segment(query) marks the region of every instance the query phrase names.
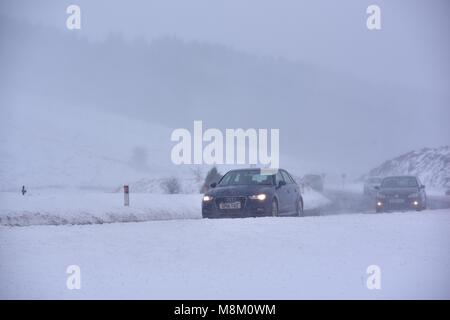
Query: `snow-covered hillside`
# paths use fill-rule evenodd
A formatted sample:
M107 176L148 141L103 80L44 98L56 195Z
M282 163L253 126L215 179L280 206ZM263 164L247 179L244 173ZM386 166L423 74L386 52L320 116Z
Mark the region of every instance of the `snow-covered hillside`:
M168 193L163 184L169 179L176 179L180 186L179 193L198 193L210 165L174 165L170 159L171 149L175 143L169 139L173 129L142 120L96 109L77 108L72 106L53 104L46 105L43 101L35 101L33 105L28 101L20 101L11 106L1 107L0 112L1 133L0 137L0 191L18 192L23 184L32 192L51 189L57 192L64 190L75 192L82 190L103 191L117 191L125 184L130 185L131 192L146 193ZM246 165L219 165L219 171L224 173L231 169L246 167ZM298 161L282 161L291 164L286 169L297 168Z
M368 174L363 177L372 176L405 175L418 175L424 184L433 187L443 187L450 182L450 146L443 146L436 148L424 148L420 150L409 152L390 160L371 170Z
M0 191L17 191L25 184L30 190L46 188L87 188L112 190L118 186L140 180L145 177L162 178L178 175L189 174L189 169L173 165L170 159L170 129L143 121L93 109L89 110L52 105L44 107L18 103L13 107L2 108L1 113L2 133L0 137Z
M299 167L298 174L312 171L343 173L359 175L370 166L384 160L386 154L394 154L401 145L413 149L418 145L447 144L448 128L448 100L413 90L375 83L303 62L267 57L241 52L222 45L165 37L148 42L142 39L130 42L113 35L101 41L91 42L73 32L63 32L1 17L0 22L0 47L9 49L0 51L0 109L15 108L20 104L32 115L38 106L56 105L59 110L70 105L78 111L78 117L87 122L97 122L98 132L89 125L86 131L90 138L97 139L103 134L111 138L107 143L111 148L116 142L117 152L127 152L119 157L102 151L98 154L117 162L128 161L135 141L145 139L150 143L158 139L150 131L135 130L131 120L113 121L90 114L93 109L104 110L173 128L189 128L194 120L203 120L206 126L217 128L280 128L281 166L293 172L290 163ZM110 170L99 164L98 175L115 176L129 170L121 165L110 165ZM32 154L25 154L19 158L12 157L21 173L25 173L22 164L30 165ZM72 131L71 124L76 124L81 131L84 125L69 117L66 121L57 120L62 128ZM25 144L41 142L36 148L48 148L39 137L45 132L38 132L35 140L28 134ZM3 115L0 115L0 135L6 139L12 133L3 125ZM62 135L60 139L76 148L82 141L74 142ZM426 134L409 134L427 124ZM34 127L29 124L26 131L34 133L45 126ZM94 150L84 164L90 165L97 154ZM383 118L383 131L376 120L382 114L390 114ZM13 181L20 184L28 176L22 175ZM96 178L81 179L80 183L93 182ZM71 160L67 165L85 168ZM66 183L60 179L47 178L55 183ZM149 151L149 159L160 156ZM294 159L286 165L287 154ZM423 112L410 111L425 107ZM74 178L80 177L66 170ZM64 159L73 159L70 153ZM52 171L61 171L57 165ZM53 130L48 135L54 138ZM410 113L403 110L406 105Z

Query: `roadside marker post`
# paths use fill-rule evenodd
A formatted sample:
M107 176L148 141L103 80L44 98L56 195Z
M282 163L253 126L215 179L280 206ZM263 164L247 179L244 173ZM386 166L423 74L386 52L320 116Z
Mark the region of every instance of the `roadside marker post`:
M124 185L124 206L129 206L129 187L128 185Z

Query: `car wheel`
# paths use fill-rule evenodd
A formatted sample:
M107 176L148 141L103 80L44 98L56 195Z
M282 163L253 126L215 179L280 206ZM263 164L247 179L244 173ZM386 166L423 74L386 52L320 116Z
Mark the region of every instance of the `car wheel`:
M274 199L272 202L272 215L273 217L277 217L278 215L278 204L276 200Z

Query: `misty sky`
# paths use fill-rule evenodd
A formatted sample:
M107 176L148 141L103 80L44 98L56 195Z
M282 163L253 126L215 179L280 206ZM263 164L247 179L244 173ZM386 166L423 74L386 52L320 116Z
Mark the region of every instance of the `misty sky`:
M65 28L65 9L70 3L78 4L82 10L82 34L93 39L101 39L112 33L119 33L129 38L142 37L152 39L167 35L177 35L184 39L204 41L226 45L255 54L279 56L332 68L382 82L396 82L421 88L447 90L450 74L448 31L450 27L448 16L450 5L449 1L387 1L347 0L337 3L333 1L265 0L228 1L221 0L115 1L100 0L56 1L16 1L1 1L0 10L5 14L62 28ZM380 5L382 13L382 30L378 32L369 32L366 27L366 7L371 4ZM420 68L411 75L412 63Z
M235 1L224 0L154 1L1 1L0 14L23 21L50 26L65 33L66 7L70 4L78 4L82 11L82 30L77 34L94 42L102 41L112 34L119 34L129 40L144 39L150 41L166 36L175 36L184 40L223 45L256 57L270 57L279 58L335 73L374 87L381 86L399 94L391 99L398 101L391 115L396 119L388 123L389 128L396 128L392 142L386 132L380 139L377 130L383 130L383 119L390 118L391 114L373 112L348 114L348 121L337 125L333 121L332 106L330 118L318 119L317 115L309 119L305 110L287 118L302 119L299 124L313 121L308 128L318 128L305 151L315 154L308 160L336 170L362 172L383 160L408 151L413 148L432 147L450 143L450 129L446 124L450 116L449 96L450 73L449 18L450 1L335 1L257 0ZM366 27L366 9L371 3L381 6L382 31L369 31ZM413 100L420 98L421 103L409 104L407 97L410 92L416 94ZM220 127L228 127L226 122L210 122ZM293 134L293 126L289 124L284 132ZM372 98L369 90L363 93L369 102ZM361 162L357 164L345 163L345 159ZM330 151L338 162L338 167L330 157ZM358 131L365 127L371 128L367 131ZM301 151L297 150L293 154L301 155ZM371 151L371 145L377 149Z

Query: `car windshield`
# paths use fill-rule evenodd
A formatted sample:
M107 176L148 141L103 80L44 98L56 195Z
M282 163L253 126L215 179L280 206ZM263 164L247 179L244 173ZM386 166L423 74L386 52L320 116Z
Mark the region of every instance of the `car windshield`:
M409 188L416 187L418 186L417 179L413 177L390 177L384 179L381 186L383 188Z
M240 170L238 171L231 171L226 174L222 179L219 184L219 186L242 185L273 185L273 175L262 175L260 170Z

